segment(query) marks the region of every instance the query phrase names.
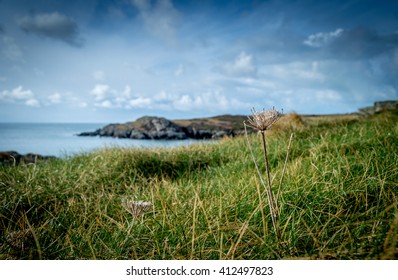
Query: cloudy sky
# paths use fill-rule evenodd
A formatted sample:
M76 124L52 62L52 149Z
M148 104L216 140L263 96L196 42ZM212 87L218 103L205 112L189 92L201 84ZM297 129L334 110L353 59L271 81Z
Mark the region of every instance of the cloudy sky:
M124 122L146 115L162 116L172 119L210 116L224 114L249 114L252 107L260 109L274 106L287 112L293 111L304 114L353 112L362 107L372 105L375 100L398 100L398 1L392 0L263 0L244 1L178 0L0 0L0 122Z

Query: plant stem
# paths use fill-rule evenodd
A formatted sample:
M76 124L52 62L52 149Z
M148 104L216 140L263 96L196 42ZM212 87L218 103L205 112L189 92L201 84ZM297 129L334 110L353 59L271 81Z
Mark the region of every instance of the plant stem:
M245 135L247 140L248 146L253 159L254 164L260 180L263 186L267 193L269 207L272 221L275 232L278 239L280 238L278 227L277 228L278 211L275 211L278 207L274 205L274 201L271 188L271 184L270 180L267 155L266 149L264 132L262 132L263 136L263 145L265 153L265 158L267 170L268 178L268 183L269 187L267 188L262 175L257 164L249 139L247 131L247 126L245 122L244 123Z
M271 211L271 216L273 224L277 237L278 239L279 237L279 231L277 226L278 220L278 206L276 201L274 200L272 190L270 175L269 169L269 165L267 153L265 135L265 131L261 131L263 145L265 162L267 175L268 183L268 187L267 192L268 194Z

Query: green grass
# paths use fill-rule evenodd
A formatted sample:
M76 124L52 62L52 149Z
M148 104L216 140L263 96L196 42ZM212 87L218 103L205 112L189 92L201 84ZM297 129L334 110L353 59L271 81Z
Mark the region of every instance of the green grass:
M278 199L280 208L279 225L282 237L278 240L274 234L265 192L258 180L245 138L239 137L214 143L169 149L106 149L61 160L52 160L35 165L0 167L0 259L284 259L396 259L398 255L397 243L398 227L398 114L385 113L361 120L331 120L319 123L281 126L267 133L267 146L275 194L279 183L290 135L294 136L284 179ZM135 219L122 205L122 199L150 201L154 208L146 214ZM259 135L250 135L254 151L260 163L261 172L265 172Z

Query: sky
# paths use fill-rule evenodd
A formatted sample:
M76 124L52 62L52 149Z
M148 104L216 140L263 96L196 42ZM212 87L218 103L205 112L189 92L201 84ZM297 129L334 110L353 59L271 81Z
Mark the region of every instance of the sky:
M0 122L91 122L102 123L131 121L145 115L158 116L174 119L185 119L226 114L249 114L253 106L257 111L274 107L286 113L315 114L350 113L378 101L398 99L398 1L394 0L254 0L250 1L172 0L0 0Z

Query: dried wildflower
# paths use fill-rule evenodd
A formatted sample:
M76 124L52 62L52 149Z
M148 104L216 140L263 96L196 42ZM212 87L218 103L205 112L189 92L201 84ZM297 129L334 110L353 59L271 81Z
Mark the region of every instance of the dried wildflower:
M256 112L254 108L252 110L252 115L248 117L249 126L258 130L260 134L261 132L264 155L267 177L268 187L265 183L256 162L250 143L248 136L247 137L246 123L244 122L246 136L256 169L262 183L267 193L271 216L272 221L276 234L279 239L280 235L278 225L278 213L279 213L277 200L274 199L271 182L268 158L266 145L265 132L266 130L270 130L272 125L283 115L277 111L273 108L270 110L264 110L261 112Z
M133 201L123 200L122 203L123 207L135 217L139 216L144 214L151 209L153 205L151 202L139 201Z
M248 117L249 126L260 131L260 132L264 132L266 130L270 130L272 125L282 116L282 113L276 111L273 106L273 108L269 110L264 110L261 112L257 112L254 108L250 111L252 111L252 115Z

